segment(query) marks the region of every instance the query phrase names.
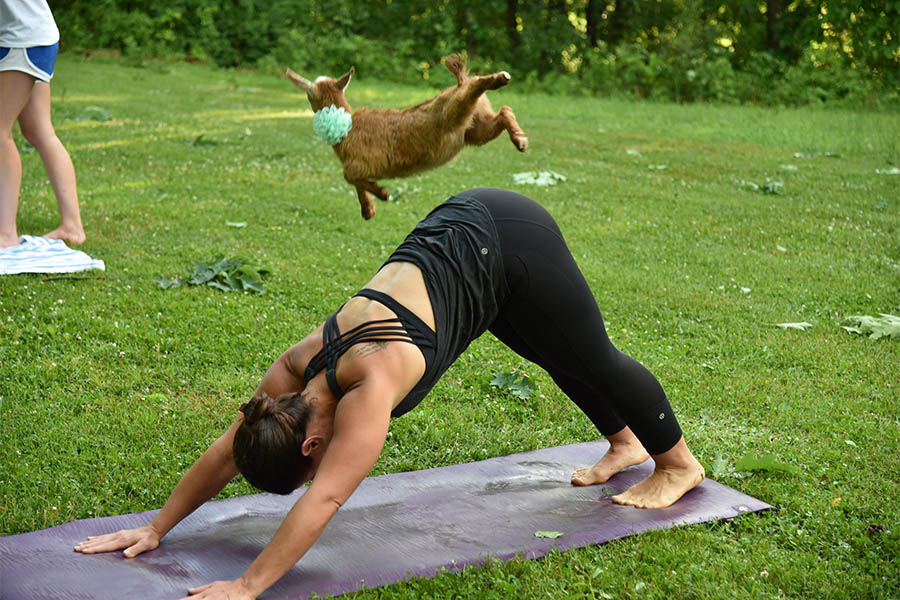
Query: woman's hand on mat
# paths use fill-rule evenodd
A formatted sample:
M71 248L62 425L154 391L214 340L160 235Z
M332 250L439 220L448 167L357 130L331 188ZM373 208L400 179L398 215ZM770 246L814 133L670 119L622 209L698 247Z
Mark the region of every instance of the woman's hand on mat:
M255 600L256 596L249 591L245 585L243 579L240 578L233 581L218 581L196 588L192 588L188 590L189 596L181 600L195 600L199 599L208 600Z
M161 537L152 526L148 525L139 528L127 530L121 530L117 532L100 536L90 536L84 541L75 546L74 551L86 554L90 554L114 551L124 549L124 557L132 558L144 552L152 550L158 547Z

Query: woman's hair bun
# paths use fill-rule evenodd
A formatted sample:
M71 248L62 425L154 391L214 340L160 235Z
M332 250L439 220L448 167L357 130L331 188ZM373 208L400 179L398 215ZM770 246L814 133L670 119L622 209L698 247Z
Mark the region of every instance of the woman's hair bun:
M252 397L250 401L241 406L240 409L244 416L244 421L249 425L253 425L270 414L275 408L275 401L264 393L259 396Z
M305 438L310 409L300 392L290 392L272 398L265 394L256 395L239 409L243 414L242 422L236 429L232 446L235 463L248 482L261 490L281 494L288 494L294 491L310 469L313 460L300 451Z

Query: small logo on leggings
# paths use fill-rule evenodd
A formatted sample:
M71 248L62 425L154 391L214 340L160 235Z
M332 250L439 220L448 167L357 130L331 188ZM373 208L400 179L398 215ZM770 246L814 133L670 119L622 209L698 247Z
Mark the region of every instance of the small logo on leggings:
M481 254L483 255L487 255L489 251L488 250L486 247L482 247L484 248L481 248Z
M663 420L665 417L665 413L660 413L659 416L659 420Z

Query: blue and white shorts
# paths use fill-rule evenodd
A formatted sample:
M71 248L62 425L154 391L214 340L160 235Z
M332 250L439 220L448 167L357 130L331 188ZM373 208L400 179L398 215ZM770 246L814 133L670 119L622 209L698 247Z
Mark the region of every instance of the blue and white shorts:
M49 83L52 77L57 57L59 43L48 46L40 46L28 48L0 48L0 71L20 71L31 75L40 81Z

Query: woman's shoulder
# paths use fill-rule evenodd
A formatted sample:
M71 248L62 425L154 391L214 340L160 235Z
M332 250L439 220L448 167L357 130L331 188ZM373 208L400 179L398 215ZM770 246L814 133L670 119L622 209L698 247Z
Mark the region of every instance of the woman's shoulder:
M324 324L320 325L299 341L294 344L284 353L283 357L286 361L288 367L302 377L307 365L319 351L322 347L322 336Z

